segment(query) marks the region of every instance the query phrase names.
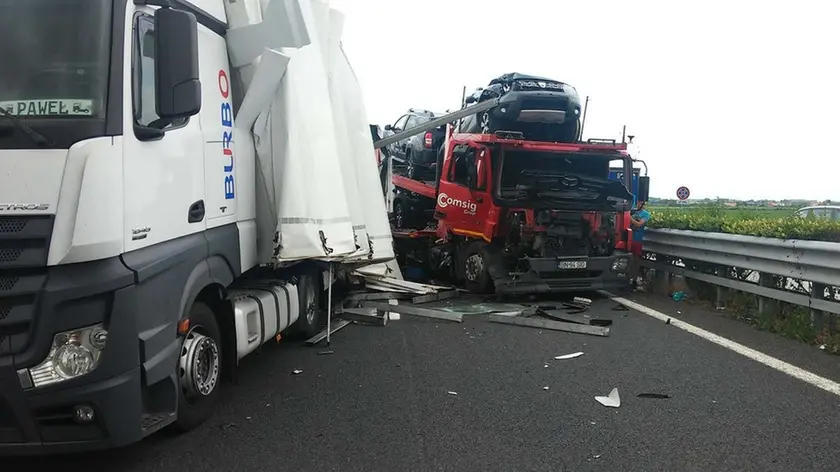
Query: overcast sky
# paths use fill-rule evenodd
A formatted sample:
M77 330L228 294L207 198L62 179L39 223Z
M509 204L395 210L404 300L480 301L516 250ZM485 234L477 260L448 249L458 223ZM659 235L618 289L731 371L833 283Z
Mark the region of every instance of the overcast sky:
M502 73L515 72L544 76L570 83L584 96L591 96L584 137L620 138L623 124L635 138L634 154L648 163L654 197L673 198L678 185L687 185L695 197L840 199L840 155L835 144L840 126L840 3L829 0L793 2L744 0L675 2L644 0L607 1L521 0L332 0L331 5L347 13L343 44L363 88L370 122L391 123L411 106L441 111L459 106L462 85L470 91Z

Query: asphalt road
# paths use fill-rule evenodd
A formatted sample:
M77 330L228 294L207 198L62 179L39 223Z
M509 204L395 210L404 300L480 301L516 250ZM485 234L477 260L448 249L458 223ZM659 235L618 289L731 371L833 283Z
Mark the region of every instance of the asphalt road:
M280 344L244 362L239 383L227 389L215 416L199 429L183 436L157 435L137 445L117 451L62 458L18 459L3 464L4 471L39 466L60 466L62 470L155 471L496 471L551 471L624 470L711 471L840 470L840 398L655 319L633 311L613 311L614 301L597 299L589 313L614 319L611 335L605 338L494 324L470 316L461 324L404 317L383 327L350 326L333 336L334 355L318 355L319 348ZM782 341L771 355L799 352L798 366L819 365L822 375L840 379L840 365L813 348L800 352ZM764 343L765 333L743 331L736 322L716 322L718 331L737 330L740 342ZM617 386L623 402L619 408L605 408L593 397L607 394ZM554 361L554 356L583 351L583 357ZM638 398L641 393L667 393L668 399ZM674 310L666 303L658 310Z

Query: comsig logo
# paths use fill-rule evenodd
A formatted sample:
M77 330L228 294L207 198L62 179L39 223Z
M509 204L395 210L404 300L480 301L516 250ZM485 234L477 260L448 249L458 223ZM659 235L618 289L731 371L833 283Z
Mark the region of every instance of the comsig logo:
M226 200L234 199L235 194L234 187L234 155L232 147L233 131L233 123L232 108L228 99L230 92L230 85L227 73L223 69L218 72L218 87L222 100L220 114L222 129L222 140L224 171L224 192Z
M444 193L440 193L437 199L437 203L440 208L445 208L451 206L464 209L474 213L477 209L477 204L474 202L461 200L451 197Z

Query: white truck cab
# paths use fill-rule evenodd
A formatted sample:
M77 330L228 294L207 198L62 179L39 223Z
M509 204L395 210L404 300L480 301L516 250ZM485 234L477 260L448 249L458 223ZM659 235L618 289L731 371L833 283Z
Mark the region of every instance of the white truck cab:
M3 66L0 70L0 455L69 452L114 447L132 443L169 424L186 431L210 416L222 377L231 373L241 358L284 334L316 335L323 321L324 263L302 255L294 265L259 256L257 187L260 155L252 135L235 126L250 81L263 80L253 64L247 77L231 68L228 15L243 4L266 17L266 0L0 0ZM297 225L295 218L328 228L319 232L327 256L341 255L328 245L337 238L321 219L275 214L276 224ZM375 237L347 218L346 227L358 253L373 249ZM324 11L318 0L282 1L311 22L311 11ZM373 148L370 144L370 174L377 183ZM365 116L360 118L362 133L370 140ZM250 126L264 110L249 112ZM275 255L283 249L275 239Z

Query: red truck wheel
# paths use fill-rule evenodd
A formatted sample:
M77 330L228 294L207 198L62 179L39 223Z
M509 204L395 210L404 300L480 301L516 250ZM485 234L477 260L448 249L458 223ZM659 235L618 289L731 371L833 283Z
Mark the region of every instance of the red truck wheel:
M484 242L474 242L468 244L465 249L462 267L462 274L465 284L465 288L471 292L485 294L494 292L493 282L488 269L487 259L486 257L487 253Z

